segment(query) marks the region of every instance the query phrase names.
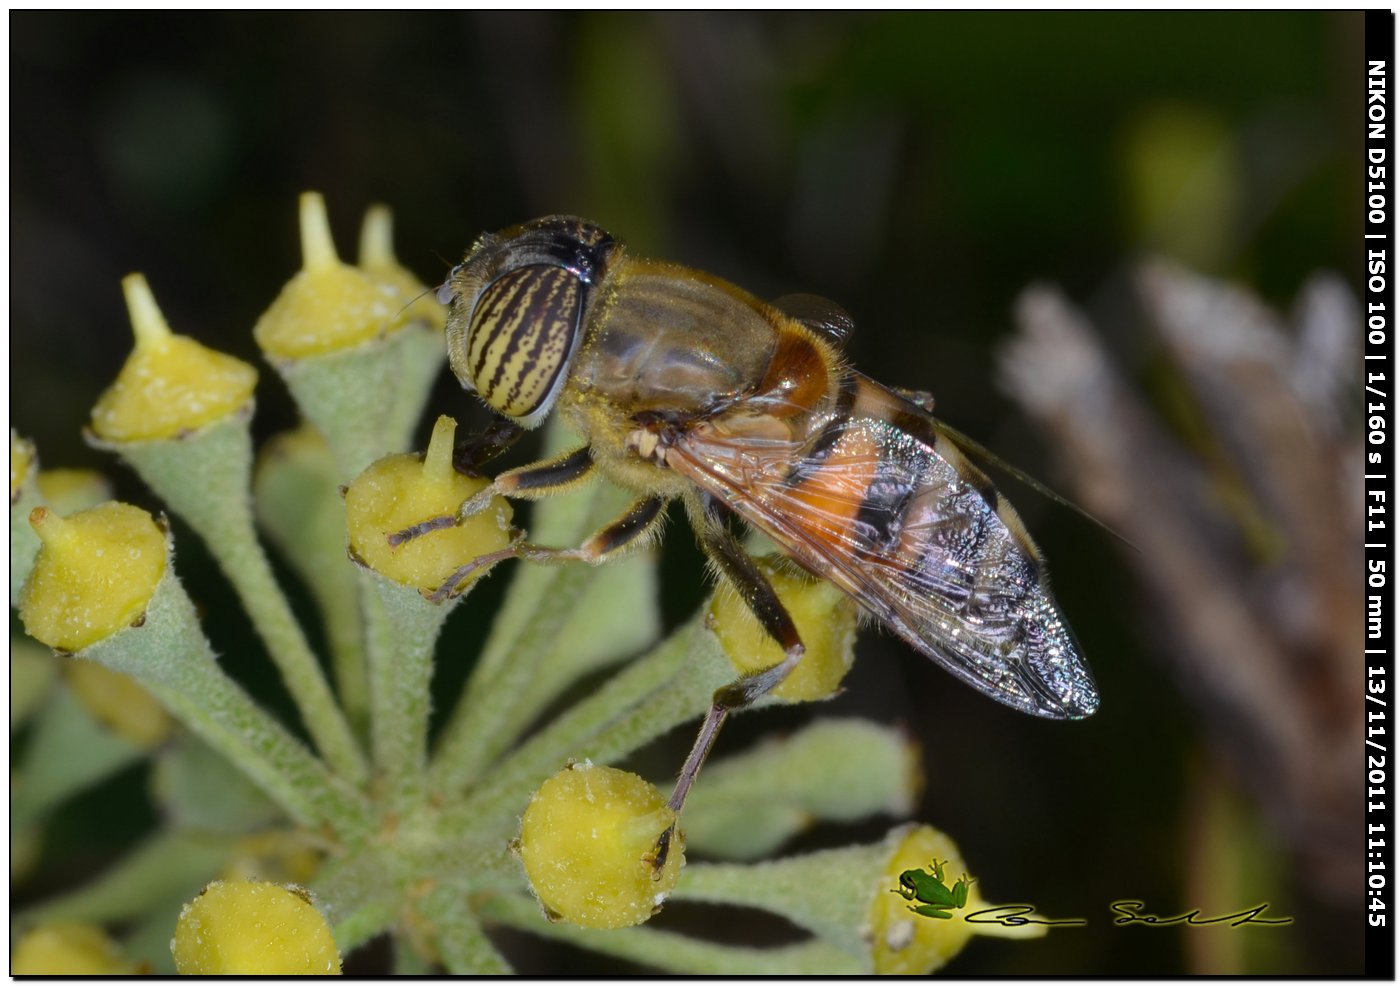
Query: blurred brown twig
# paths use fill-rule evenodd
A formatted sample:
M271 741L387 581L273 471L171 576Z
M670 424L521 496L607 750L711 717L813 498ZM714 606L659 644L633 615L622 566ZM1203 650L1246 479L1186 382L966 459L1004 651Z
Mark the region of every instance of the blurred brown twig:
M1216 752L1264 809L1324 897L1339 899L1361 884L1359 758L1362 728L1361 437L1353 403L1360 337L1359 315L1350 293L1334 277L1316 276L1304 289L1290 328L1248 292L1162 262L1142 265L1134 281L1164 354L1166 383L1154 408L1131 386L1085 317L1052 287L1032 287L1018 304L1019 332L1001 354L1002 385L1047 434L1059 463L1082 504L1139 548L1126 556L1143 594L1145 635L1199 713Z

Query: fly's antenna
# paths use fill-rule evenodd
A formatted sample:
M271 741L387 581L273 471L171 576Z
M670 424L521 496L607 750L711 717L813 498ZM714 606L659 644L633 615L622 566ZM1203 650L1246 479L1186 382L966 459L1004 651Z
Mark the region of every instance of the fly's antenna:
M391 322L396 321L410 308L424 297L432 293L438 292L440 288L431 286L425 288L406 302L395 314Z

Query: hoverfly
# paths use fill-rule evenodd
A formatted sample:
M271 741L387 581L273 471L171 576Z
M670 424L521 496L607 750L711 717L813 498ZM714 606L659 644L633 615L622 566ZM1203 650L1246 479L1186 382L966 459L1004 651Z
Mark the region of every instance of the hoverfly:
M563 414L588 443L566 454L504 472L459 511L460 518L485 507L493 495L533 499L565 490L594 472L637 495L623 515L570 550L521 542L462 568L438 592L449 595L471 571L506 557L599 563L656 537L668 501L682 500L705 553L733 584L786 655L783 663L719 691L670 801L677 812L728 711L747 705L779 683L803 656L803 645L786 610L727 524L731 513L768 536L803 567L837 585L904 640L983 693L1022 711L1049 718L1079 718L1093 713L1099 702L1092 677L1048 587L1042 558L1014 510L964 454L955 435L919 404L847 367L838 350L850 320L803 297L783 310L705 272L629 256L622 243L595 224L557 215L482 236L438 292L450 308L447 332L451 369L499 415L528 429L553 412Z

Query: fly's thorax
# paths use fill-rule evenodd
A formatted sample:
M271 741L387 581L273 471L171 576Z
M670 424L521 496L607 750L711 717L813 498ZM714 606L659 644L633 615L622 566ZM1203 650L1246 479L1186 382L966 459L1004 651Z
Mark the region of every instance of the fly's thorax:
M481 237L444 287L450 305L447 332L451 368L464 387L474 390L492 409L531 428L540 423L550 410L564 386L587 324L588 312L603 282L621 257L623 247L601 228L573 217L550 217Z
M778 336L769 308L745 292L712 276L680 266L628 258L617 265L596 308L573 374L575 386L633 412L662 411L684 416L703 415L758 391L774 355Z
M556 409L576 432L587 437L595 467L601 475L617 486L642 494L652 494L672 498L682 497L690 488L689 482L652 457L640 455L634 440L638 431L638 424L626 409L598 395L571 387L562 394Z

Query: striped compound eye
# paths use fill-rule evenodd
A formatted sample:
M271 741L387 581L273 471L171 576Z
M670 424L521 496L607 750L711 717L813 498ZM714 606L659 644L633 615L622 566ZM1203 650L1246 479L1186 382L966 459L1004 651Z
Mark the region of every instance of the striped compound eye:
M465 333L465 365L461 367L480 397L495 410L532 428L548 413L563 383L580 332L587 285L569 268L535 263L509 271L493 281L478 296Z

